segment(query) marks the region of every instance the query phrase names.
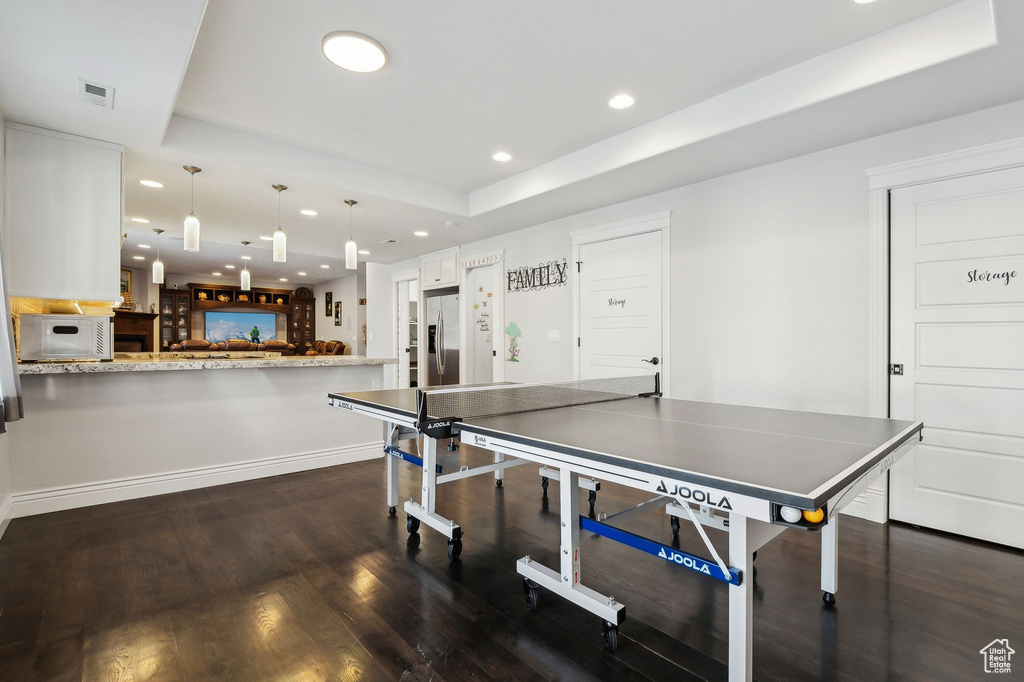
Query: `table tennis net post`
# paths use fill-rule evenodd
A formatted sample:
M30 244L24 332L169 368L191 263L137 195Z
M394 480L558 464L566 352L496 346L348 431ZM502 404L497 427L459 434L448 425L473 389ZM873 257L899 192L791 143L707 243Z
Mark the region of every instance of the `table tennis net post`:
M418 417L420 421L453 419L460 420L528 412L598 403L647 396L661 396L660 374L648 375L581 380L548 383L499 385L478 387L454 387L449 389L419 390L417 396Z

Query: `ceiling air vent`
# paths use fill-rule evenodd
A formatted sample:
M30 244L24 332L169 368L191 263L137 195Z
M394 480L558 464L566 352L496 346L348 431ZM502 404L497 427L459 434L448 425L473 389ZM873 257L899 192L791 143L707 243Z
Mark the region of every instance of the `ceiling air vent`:
M107 86L78 79L78 92L79 100L110 109L113 104L114 88Z
M381 244L392 245L398 243L398 240L393 238L389 238L380 242Z

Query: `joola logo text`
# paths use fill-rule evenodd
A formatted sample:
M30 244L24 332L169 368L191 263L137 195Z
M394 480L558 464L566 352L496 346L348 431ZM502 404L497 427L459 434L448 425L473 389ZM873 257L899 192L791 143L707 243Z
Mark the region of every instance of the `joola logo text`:
M658 553L659 557L690 569L711 576L707 563L703 562L699 563L689 556L663 548Z
M693 489L677 484L667 485L662 478L656 491L681 498L682 499L712 506L727 510L733 510L728 498L724 496L716 497L714 493L699 489Z

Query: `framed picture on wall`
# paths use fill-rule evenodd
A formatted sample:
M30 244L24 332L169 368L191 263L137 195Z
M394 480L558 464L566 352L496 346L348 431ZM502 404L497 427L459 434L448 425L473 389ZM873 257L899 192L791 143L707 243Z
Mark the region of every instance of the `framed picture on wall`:
M120 293L123 295L132 291L132 272L127 269L120 269Z
M334 302L334 322L335 326L342 326L342 301Z
M333 306L333 293L329 291L325 293L325 316L332 316Z

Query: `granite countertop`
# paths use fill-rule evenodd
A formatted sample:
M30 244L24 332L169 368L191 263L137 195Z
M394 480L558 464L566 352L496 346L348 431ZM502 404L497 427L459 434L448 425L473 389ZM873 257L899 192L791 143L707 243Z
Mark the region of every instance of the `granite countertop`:
M19 374L24 375L98 373L141 371L165 371L186 370L348 366L366 366L396 364L396 358L368 358L364 356L282 356L276 353L243 351L239 352L178 352L156 353L115 353L114 361L46 362L19 363Z

